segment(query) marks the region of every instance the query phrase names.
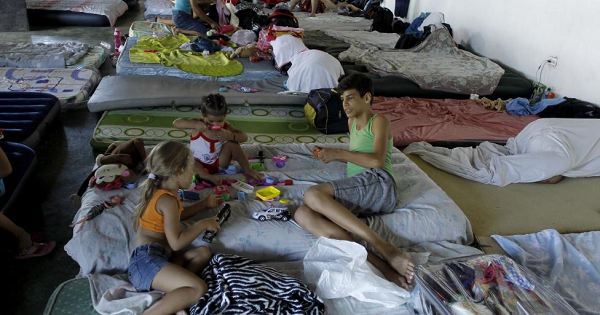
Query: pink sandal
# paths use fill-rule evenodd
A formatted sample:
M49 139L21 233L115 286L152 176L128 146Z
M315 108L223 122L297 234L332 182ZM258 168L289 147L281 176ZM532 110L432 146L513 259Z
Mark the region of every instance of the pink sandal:
M30 258L39 257L46 255L52 251L56 245L56 241L51 241L47 243L33 243L32 247L28 249L26 253L15 256L14 255L14 259L21 260Z

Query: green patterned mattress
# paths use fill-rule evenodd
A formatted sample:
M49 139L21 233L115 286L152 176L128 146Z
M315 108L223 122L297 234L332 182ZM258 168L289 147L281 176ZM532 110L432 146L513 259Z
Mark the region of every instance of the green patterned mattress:
M94 309L92 303L89 280L86 278L70 279L57 287L49 299L45 309L43 315L99 315Z
M345 134L325 135L310 125L304 115L302 107L294 106L252 106L247 107L241 106L229 106L226 121L235 127L245 131L249 137L248 143L276 144L299 143L348 143L350 138ZM142 138L146 144L151 145L167 140L180 140L185 143L189 142L190 135L188 131L176 129L172 125L173 120L179 117L192 118L200 118L200 113L197 108L190 106L180 106L176 107L161 107L138 109L114 110L105 112L95 128L91 143L95 149L104 150L114 141L123 141L137 137Z

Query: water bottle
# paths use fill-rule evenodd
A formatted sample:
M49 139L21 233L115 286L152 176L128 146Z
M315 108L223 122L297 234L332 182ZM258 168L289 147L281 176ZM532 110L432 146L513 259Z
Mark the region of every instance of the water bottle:
M115 40L115 51L119 51L118 50L121 45L121 33L119 29L117 28L116 27L114 32Z
M549 99L554 98L555 94L552 92L551 88L547 88L543 96L544 99Z

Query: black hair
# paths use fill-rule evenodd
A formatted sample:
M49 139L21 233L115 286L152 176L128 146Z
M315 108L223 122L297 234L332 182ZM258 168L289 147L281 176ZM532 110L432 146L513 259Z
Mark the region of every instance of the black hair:
M353 73L342 78L339 83L337 89L340 93L340 94L347 90L354 89L358 91L360 96L363 97L368 93L372 94L371 95L371 104L372 104L374 93L374 88L372 80L364 74L357 73Z
M268 24L271 25L291 27L298 28L299 26L298 21L292 12L287 9L277 9L269 16L268 20Z
M205 118L207 115L220 116L225 116L227 113L227 105L224 97L220 94L209 94L203 98L202 103L200 106L200 111Z

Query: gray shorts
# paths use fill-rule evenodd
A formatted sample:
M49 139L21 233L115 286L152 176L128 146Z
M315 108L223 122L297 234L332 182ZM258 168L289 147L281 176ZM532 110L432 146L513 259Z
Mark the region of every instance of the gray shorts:
M330 182L333 187L335 200L347 208L355 215L362 215L383 214L392 213L396 207L396 185L393 177L382 169L375 168L368 169L354 176L347 178Z

